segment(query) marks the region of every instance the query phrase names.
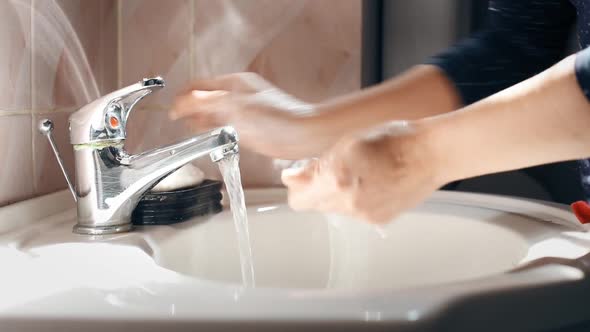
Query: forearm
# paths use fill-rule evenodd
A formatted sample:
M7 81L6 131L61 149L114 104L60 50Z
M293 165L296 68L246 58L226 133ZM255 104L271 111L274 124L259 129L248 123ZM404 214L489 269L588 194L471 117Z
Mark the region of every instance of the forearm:
M415 67L395 78L378 85L344 97L338 98L317 106L318 115L302 119L311 131L323 135L326 139L326 145L330 145L345 135L370 128L394 120L409 120L432 116L452 111L460 107L460 98L453 85L437 66L421 65Z
M457 112L420 121L419 126L424 126L434 150L445 182L486 174L553 162L585 158L590 156L590 105L579 87L574 70L575 57L571 56L541 74L494 95Z

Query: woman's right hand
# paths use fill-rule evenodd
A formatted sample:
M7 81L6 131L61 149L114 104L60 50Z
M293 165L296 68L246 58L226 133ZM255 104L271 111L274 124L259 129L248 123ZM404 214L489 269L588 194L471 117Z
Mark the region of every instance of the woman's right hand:
M170 113L172 119L185 118L195 130L201 131L227 125L233 126L237 131L240 138L240 144L253 150L271 157L285 159L300 159L318 155L331 145L329 138L323 131L314 130L313 122L316 113L314 105L303 102L282 91L255 73L236 73L212 79L193 82L185 91L178 96Z
M415 206L447 181L444 155L437 145L430 131L423 124L399 121L387 124L360 135L349 136L342 139L318 159L313 159L302 167L283 170L282 180L289 190L289 205L296 210L314 210L329 213L337 213L373 223L386 223L402 212Z

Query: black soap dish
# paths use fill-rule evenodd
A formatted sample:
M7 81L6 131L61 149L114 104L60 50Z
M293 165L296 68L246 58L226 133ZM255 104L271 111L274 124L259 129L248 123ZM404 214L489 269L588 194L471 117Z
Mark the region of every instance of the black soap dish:
M180 189L171 191L161 192L154 192L150 191L145 194L139 202L132 215L132 221L134 225L168 225L184 221L199 216L221 212L222 208L221 202L222 198L221 190L222 186L222 181L206 180L194 187Z

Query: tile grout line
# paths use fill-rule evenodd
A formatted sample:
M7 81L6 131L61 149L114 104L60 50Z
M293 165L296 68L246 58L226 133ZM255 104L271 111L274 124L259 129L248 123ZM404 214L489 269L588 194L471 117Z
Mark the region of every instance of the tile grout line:
M5 117L19 115L27 115L32 114L30 115L51 114L68 113L72 113L80 109L77 107L71 107L67 108L42 109L32 109L10 110L0 110L0 118ZM166 107L139 107L138 110L152 112L165 112L169 109Z
M66 108L44 109L32 109L10 110L0 110L0 118L9 116L22 115L35 114L33 115L45 114L52 113L50 114L61 113L71 113L79 109L75 107L71 107L70 108Z
M106 35L104 32L105 22L104 20L107 12L103 1L99 2L99 7L98 40L99 50L98 71L100 76L99 81L97 84L99 91L99 95L102 95L105 89L105 75L106 67L104 63L106 58L105 46L104 39ZM99 75L94 73L95 77Z
M26 115L34 113L34 111L29 109L23 109L21 110L0 110L0 117L10 116L21 115Z
M35 4L36 0L31 0L30 19L30 51L31 71L30 75L31 83L30 81L31 95L31 109L35 108L37 101L35 90L33 85L35 81L35 73L36 69L35 62L35 23L34 25L35 17ZM37 165L37 159L35 151L36 150L35 137L36 127L34 114L31 110L29 113L31 124L31 131L30 135L31 137L31 168L33 180L33 196L38 192Z
M31 95L31 106L30 104L31 109L36 107L37 99L36 93L33 85L35 81L35 73L36 69L35 62L35 29L34 24L35 10L35 6L36 0L31 0L30 23L30 37L31 39L30 44L30 51L31 71L30 75L31 83L30 81Z
M196 52L195 48L194 35L195 31L196 21L195 8L196 10L195 0L190 0L190 11L189 15L191 16L191 23L189 37L189 78L191 81L195 79L194 74L194 56Z
M121 0L117 0L116 5L116 13L117 31L116 35L117 51L117 88L121 88L122 84L122 4Z

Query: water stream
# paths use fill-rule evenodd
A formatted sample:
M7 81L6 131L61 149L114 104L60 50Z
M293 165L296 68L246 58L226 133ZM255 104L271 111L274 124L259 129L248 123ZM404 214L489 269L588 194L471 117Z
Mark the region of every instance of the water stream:
M241 272L243 285L246 287L254 287L255 285L253 260L249 234L248 221L246 208L239 167L239 154L231 154L218 162L219 166L226 188L228 194L236 232L239 251Z

